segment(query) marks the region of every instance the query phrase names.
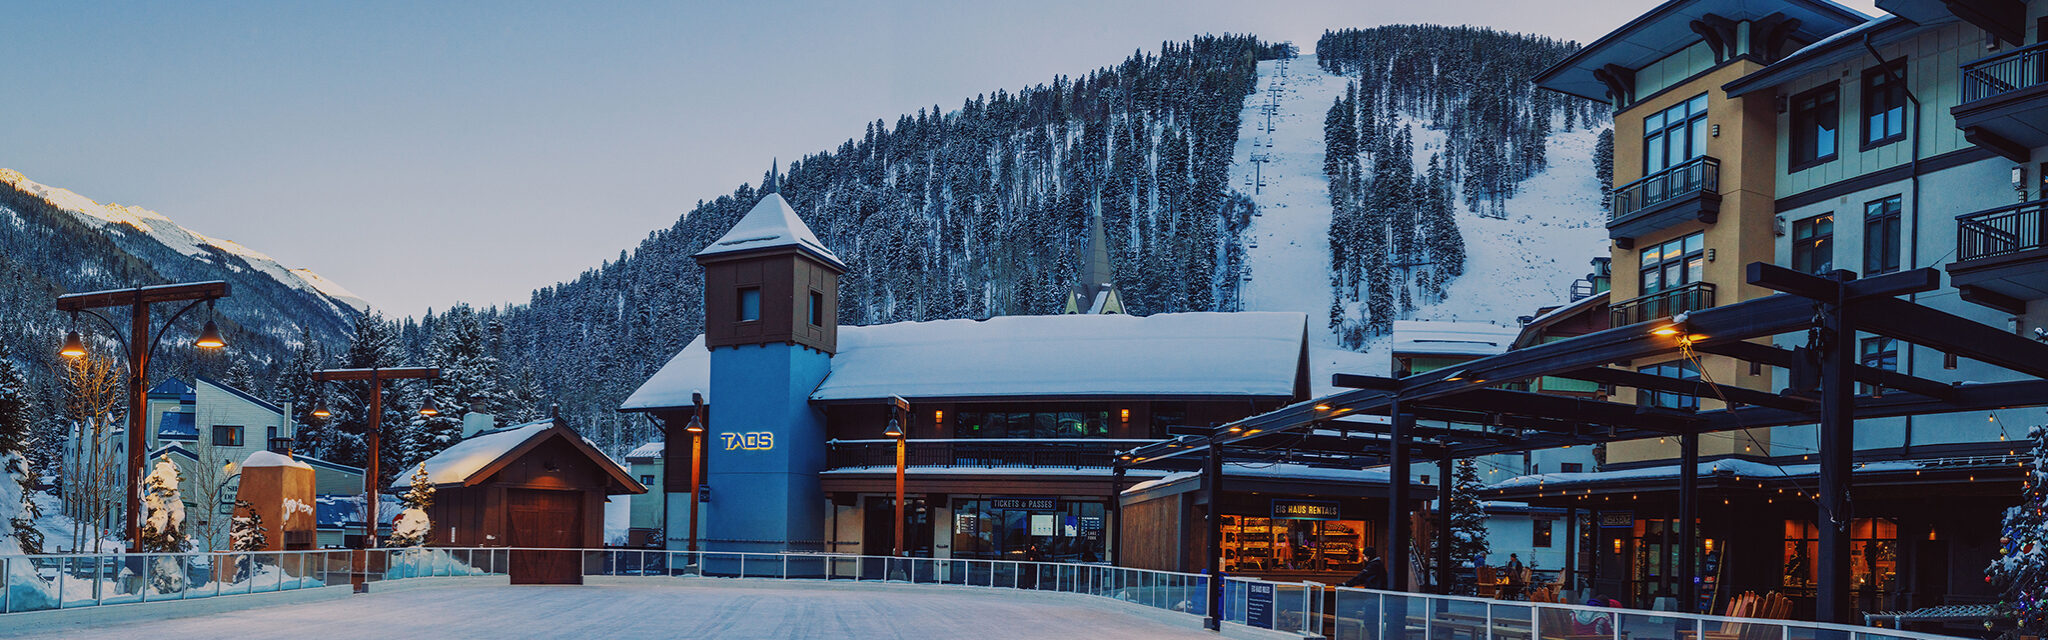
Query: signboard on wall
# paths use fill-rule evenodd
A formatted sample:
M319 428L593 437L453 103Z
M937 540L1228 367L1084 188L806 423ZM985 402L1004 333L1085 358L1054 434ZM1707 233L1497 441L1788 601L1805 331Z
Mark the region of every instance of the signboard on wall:
M1245 624L1250 627L1268 629L1273 628L1273 610L1275 591L1273 583L1257 582L1247 582L1246 587Z
M1030 536L1052 536L1057 535L1056 516L1052 514L1031 514L1030 519Z
M1278 519L1333 520L1340 520L1340 505L1337 501L1289 499L1273 499L1272 504L1272 517Z
M1060 501L1055 497L998 497L989 499L990 507L997 510L1013 510L1046 511L1058 510Z
M1604 511L1599 514L1599 528L1634 528L1634 520L1632 511Z

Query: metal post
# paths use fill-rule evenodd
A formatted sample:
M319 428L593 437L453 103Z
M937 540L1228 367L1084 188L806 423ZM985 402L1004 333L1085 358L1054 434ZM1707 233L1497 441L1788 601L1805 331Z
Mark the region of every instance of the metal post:
M140 520L140 502L139 487L145 474L147 416L145 386L149 363L149 336L150 310L138 288L131 309L131 323L129 363L130 367L127 439L127 475L124 488L128 538L134 550L143 550Z
M688 551L694 552L699 551L698 542L699 495L702 490L702 471L704 436L707 432L689 433L692 459L691 468L691 492L688 498L689 512ZM701 407L698 414L701 421Z
M1450 504L1453 488L1451 473L1452 459L1446 455L1440 462L1438 485L1439 491L1438 510L1438 522L1435 554L1437 593L1444 595L1451 595L1452 566L1451 549L1453 538L1450 523Z
M1388 538L1387 548L1383 555L1387 558L1388 590L1409 591L1408 573L1410 564L1409 546L1412 536L1408 514L1410 465L1408 441L1414 418L1412 414L1401 413L1398 400L1393 404L1391 429L1389 441L1390 467L1389 473Z
M1697 513L1699 502L1697 496L1699 453L1698 433L1687 433L1680 436L1681 451L1678 525L1679 539L1679 607L1675 610L1691 613L1697 611L1698 573L1695 546L1697 542Z
M1121 566L1121 519L1120 496L1127 469L1120 463L1114 465L1110 494L1107 506L1109 525L1103 535L1105 545L1108 547L1108 559L1113 566Z
M1211 630L1220 630L1222 619L1221 609L1223 581L1221 577L1220 559L1222 548L1221 542L1222 454L1221 447L1212 442L1207 451L1203 479L1204 496L1207 501L1205 532L1207 540L1206 559L1206 572L1209 577L1209 616L1204 626Z
M895 492L893 524L894 540L891 555L899 557L905 555L904 538L906 454L907 443L905 434L900 434L896 437L894 486Z
M1850 499L1853 444L1854 389L1850 371L1855 362L1855 329L1838 285L1835 303L1823 305L1820 353L1821 391L1822 400L1818 439L1820 448L1817 525L1819 538L1819 572L1816 588L1816 620L1820 622L1850 624L1849 578L1849 528L1852 517ZM1852 279L1854 274L1839 270L1828 275L1838 283Z
M1565 576L1564 583L1566 589L1578 590L1577 562L1580 551L1579 511L1577 507L1568 507L1567 534Z

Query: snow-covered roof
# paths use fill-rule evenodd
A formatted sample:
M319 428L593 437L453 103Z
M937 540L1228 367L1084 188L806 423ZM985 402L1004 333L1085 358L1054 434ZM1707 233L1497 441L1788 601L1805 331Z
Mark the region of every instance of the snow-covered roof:
M665 452L665 441L654 441L643 444L632 450L625 456L628 461L639 459L661 459Z
M1487 488L1497 490L1580 486L1626 481L1676 478L1680 465L1668 465L1585 472L1536 474L1520 476L1492 484ZM1819 468L1817 463L1791 464L1782 465L1739 458L1728 458L1699 462L1696 474L1701 477L1727 476L1748 479L1767 479L1794 478L1817 475ZM1948 462L1942 459L1858 462L1852 473L1873 473L1898 472L1937 468ZM2005 465L2010 463L1994 458L1986 465Z
M1111 315L1002 316L985 320L948 320L842 327L830 374L811 397L821 401L887 398L895 394L908 398L1149 395L1293 397L1306 333L1306 315L1286 312L1201 312L1145 316ZM647 380L620 407L629 411L691 406L690 392L701 389L710 403L710 355L701 335Z
M621 405L620 410L627 411L692 406L692 392L704 393L705 402L710 403L710 355L705 343L705 336L700 334L630 395ZM842 336L847 328L842 328Z
M897 397L920 398L1034 396L1215 395L1291 397L1295 392L1306 329L1305 314L1278 312L1219 313L1207 312L1144 316L1096 315L1001 316L985 320L946 320L841 328L831 372L812 395L814 401Z
M1394 321L1393 326L1391 351L1397 354L1426 354L1483 356L1504 353L1520 332L1519 328L1482 323L1438 321Z
M702 257L779 247L796 247L842 270L846 269L845 264L820 241L779 193L772 193L765 196L725 234L694 255Z
M178 411L167 411L162 413L158 428L158 437L166 439L197 439L197 433L193 413Z
M258 450L250 454L240 465L245 468L264 467L293 467L305 469L309 471L313 469L311 465L304 463L285 455L266 450Z
M430 482L436 485L460 483L527 441L547 431L553 424L552 420L544 420L479 434L462 440L423 462ZM406 488L411 486L412 469L398 474L392 488Z

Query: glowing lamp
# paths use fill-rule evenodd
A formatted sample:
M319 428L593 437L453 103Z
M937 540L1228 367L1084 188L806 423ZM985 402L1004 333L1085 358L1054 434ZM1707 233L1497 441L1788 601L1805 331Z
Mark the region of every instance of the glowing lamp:
M904 435L898 420L892 417L888 423L885 430L884 435L893 438L898 438Z
M195 347L206 349L223 349L226 345L215 322L209 319L203 327L200 335L194 343Z
M1652 335L1669 336L1682 334L1682 330L1675 325L1668 325L1656 328L1651 331Z
M693 433L700 433L704 432L704 426L697 416L692 415L685 427L686 432Z
M324 419L331 417L332 413L325 404L324 399L317 402L315 407L311 415L317 418Z
M82 341L80 334L74 330L68 333L59 353L63 356L69 358L77 358L84 357L87 353Z
M439 408L432 397L428 397L418 410L418 413L423 416L432 417L440 414Z

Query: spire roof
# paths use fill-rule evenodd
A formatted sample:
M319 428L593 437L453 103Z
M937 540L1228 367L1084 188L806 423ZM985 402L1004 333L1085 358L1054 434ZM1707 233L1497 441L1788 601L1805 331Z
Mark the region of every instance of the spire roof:
M843 271L847 269L846 265L820 241L779 193L772 193L765 196L724 235L694 255L699 258L780 247L795 247Z

